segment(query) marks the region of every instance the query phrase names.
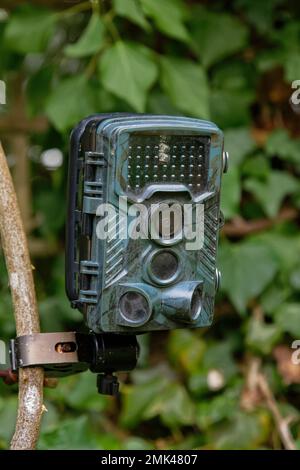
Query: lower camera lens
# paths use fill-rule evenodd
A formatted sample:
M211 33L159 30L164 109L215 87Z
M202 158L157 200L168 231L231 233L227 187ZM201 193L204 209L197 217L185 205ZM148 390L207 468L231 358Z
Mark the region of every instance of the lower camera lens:
M138 292L134 291L130 291L122 295L119 304L120 313L125 320L136 325L143 324L149 320L151 313L151 311L149 303L145 296Z

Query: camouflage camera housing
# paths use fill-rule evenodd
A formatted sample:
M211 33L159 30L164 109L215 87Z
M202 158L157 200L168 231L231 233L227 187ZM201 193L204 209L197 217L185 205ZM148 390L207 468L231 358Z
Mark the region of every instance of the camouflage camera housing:
M222 222L220 207L221 177L227 166L227 158L223 151L223 135L216 125L210 122L185 117L150 115L119 114L99 114L83 120L71 133L68 191L68 220L66 238L66 290L72 306L84 314L88 327L95 332L128 333L134 334L158 330L206 327L212 323L215 296L220 276L216 265L219 229ZM187 249L188 241L182 228L176 226L175 220L181 220L186 207L194 208L202 206L203 237L200 249ZM144 237L132 238L130 230L138 227L130 208L142 208L149 225L140 229ZM118 236L99 237L99 226L106 219L107 231L115 229ZM170 235L166 237L162 226L170 210L168 221ZM190 226L194 234L197 230L197 220L191 218ZM108 207L112 207L112 214L99 211L99 207ZM150 227L150 218L155 237L145 236ZM176 205L178 214L171 212Z

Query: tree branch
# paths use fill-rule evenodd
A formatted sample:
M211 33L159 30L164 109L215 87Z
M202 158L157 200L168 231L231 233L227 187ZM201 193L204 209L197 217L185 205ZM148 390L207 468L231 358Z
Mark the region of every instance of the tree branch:
M47 118L44 116L40 116L29 120L26 116L23 120L19 120L15 113L11 113L9 114L5 114L2 116L0 116L0 129L1 133L11 134L18 133L40 133L45 132L48 128L49 124Z
M32 272L32 267L30 262L26 238L11 177L3 150L0 143L0 230L3 248L8 272L15 315L17 336L22 335L36 333L40 331L39 319ZM43 370L39 368L28 368L19 370L19 407L15 432L11 444L11 449L33 449L37 442L43 410Z
M230 222L226 223L222 229L222 233L231 238L239 238L244 237L251 234L260 232L271 228L275 225L287 221L291 221L296 220L299 216L299 211L296 209L291 207L287 207L282 209L278 215L274 219L269 219L265 218L248 221L240 217L237 217Z

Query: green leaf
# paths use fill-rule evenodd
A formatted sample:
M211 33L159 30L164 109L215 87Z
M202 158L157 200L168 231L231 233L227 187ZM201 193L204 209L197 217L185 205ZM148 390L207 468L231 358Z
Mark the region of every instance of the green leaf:
M277 325L273 324L267 324L262 320L255 318L251 318L247 326L246 337L246 342L247 346L255 352L260 353L266 355L270 354L272 350L276 343L280 340L281 336L281 329Z
M184 329L179 329L171 332L168 343L168 355L170 359L171 363L180 367L185 371L189 373L195 373L199 370L205 351L205 344L203 340L198 338L192 331Z
M272 30L272 24L275 16L276 8L278 4L282 3L282 0L266 0L263 2L260 0L236 0L235 5L241 9L241 11L246 17L251 24L255 28L260 32L265 34Z
M224 384L219 387L222 388L227 385L236 376L237 368L233 358L231 343L222 341L224 342L213 343L206 349L202 361L197 370L193 370L189 378L188 384L190 392L197 397L206 394L211 391L211 386L209 383L209 375L211 371L217 372L224 380Z
M171 429L175 429L182 425L191 425L195 423L195 410L194 405L186 390L181 384L170 382L163 392L156 396L151 404L147 409L145 415L145 419L150 419L159 416L164 424Z
M282 51L281 65L284 65L285 78L287 82L291 82L295 80L299 79L300 64L299 57L300 50L299 45L300 25L298 21L288 21L290 22L285 22L285 24L281 31L274 35L277 41L278 45L278 49Z
M66 320L68 314L69 304L67 300L64 296L55 295L53 296L48 296L43 300L39 302L39 310L40 314L41 324L44 330L51 332L60 331L64 326L64 320ZM55 310L56 315L50 314Z
M124 442L122 448L124 450L155 450L155 446L151 443L151 441L143 439L143 438L135 436L129 436Z
M86 28L81 35L79 39L76 43L68 45L65 47L64 51L67 56L75 58L79 58L87 56L92 55L98 52L103 45L104 36L105 28L98 14L94 13L91 17L89 22Z
M300 303L283 303L276 312L275 317L276 324L284 331L288 333L295 338L300 338Z
M300 291L300 266L297 266L292 272L290 276L290 281L292 288L296 290L296 291Z
M281 47L287 52L294 52L299 49L299 45L300 25L299 21L286 21L283 26L280 30L276 28L276 29L272 31L272 39L277 42L277 44Z
M238 407L238 403L240 392L240 388L235 387L230 389L219 395L206 401L198 402L196 410L196 422L200 429L205 430L211 426L225 419L229 418L237 411Z
M120 438L115 434L106 431L104 432L101 430L97 435L93 434L92 439L96 441L97 445L97 448L103 450L108 450L108 449L113 451L116 450L121 450L122 446L120 440Z
M239 128L226 129L224 132L225 149L229 152L229 165L239 165L249 154L255 150L256 144L254 140L251 135L250 130L246 127L237 127Z
M300 140L298 139L291 138L287 131L284 129L275 129L269 136L266 143L265 149L268 155L272 157L277 156L283 160L289 161L300 165Z
M223 62L213 69L212 73L212 88L222 89L227 90L248 90L254 86L255 86L254 72L252 67L248 63L240 61L236 59L224 62Z
M157 396L161 394L170 383L169 377L162 377L156 376L150 378L144 382L133 386L123 386L123 405L120 419L122 425L128 428L132 428L134 427L145 418L147 411Z
M294 255L296 253L300 253L300 238L297 234L293 236L268 231L261 234L252 239L256 243L262 243L269 246L275 254L280 264L280 272L289 272L298 265L299 261L299 257Z
M41 427L41 432L46 432L52 430L59 425L60 419L60 418L57 407L52 403L48 400L45 400L44 403L47 410L43 415L43 417Z
M16 9L10 17L5 30L4 39L5 44L9 49L22 54L43 52L46 48L51 37L53 36L55 27L56 15L50 11L43 9L38 9L28 5L21 8Z
M222 426L217 427L214 433L210 437L210 442L213 442L214 448L220 450L244 450L256 448L264 442L270 430L270 420L265 411L262 411L258 414L248 414L244 412L238 412L233 415L229 423Z
M42 433L39 441L38 448L42 450L47 449L55 450L72 449L80 450L81 449L97 449L99 446L94 436L91 432L87 416L81 416L76 418L66 419L56 427L53 429Z
M216 89L211 91L211 97L210 102L212 119L221 127L228 128L237 127L241 127L246 125L250 125L251 120L250 105L253 103L255 96L253 89L240 89L234 90Z
M0 429L0 438L6 441L7 445L11 438L14 430L16 420L17 400L17 395L9 397L3 397L3 402L0 403L0 418L2 425Z
M224 214L225 219L229 219L233 217L238 213L239 205L241 194L241 188L239 172L237 167L230 166L230 171L226 174L222 180L221 196L221 208Z
M270 217L275 217L279 210L282 202L286 196L295 192L299 189L299 185L295 178L289 174L282 171L273 170L269 175L266 182L255 179L249 179L244 182L244 188L251 192L261 205L265 213Z
M270 162L268 158L265 154L259 154L245 160L244 165L243 163L242 170L243 176L264 180L269 176L270 170Z
M34 202L34 206L42 220L41 233L44 235L53 237L54 233L61 229L64 225L65 221L65 201L61 201L61 197L59 193L55 191L48 191L41 189L39 193L36 194L36 197Z
M198 449L205 445L206 441L204 435L198 432L193 432L192 430L192 433L187 434L185 433L183 437L179 440L174 439L174 443L168 447L171 450L176 450L180 451L185 450L191 451L193 449Z
M261 51L257 51L257 55L255 61L257 69L260 73L264 73L275 68L275 67L282 66L282 63L285 63L286 55L283 50L279 49L262 49Z
M86 77L82 75L67 78L58 83L58 84L49 97L46 107L46 113L55 128L62 132L70 128L83 118L96 111L95 106L95 101L92 89Z
M286 60L284 61L285 77L287 82L293 82L294 80L298 80L300 76L300 61L299 50L298 52L292 53L287 54Z
M185 9L181 0L164 0L160 2L156 0L140 0L143 9L146 15L153 19L158 29L168 36L185 42L189 42L189 32L184 24L185 14Z
M264 312L271 315L275 312L273 311L278 308L282 303L286 301L290 293L289 287L284 286L277 284L270 285L263 294L261 298L260 303Z
M221 371L227 383L236 375L237 371L237 367L234 361L232 351L232 347L230 342L220 341L217 343L213 343L206 351L203 360L203 369L207 371L214 369Z
M188 60L166 57L161 57L161 84L165 92L170 98L172 102L177 108L183 112L196 117L207 118L209 117L209 106L208 104L209 92L206 75L201 65Z
M100 78L105 88L110 92L123 99L134 108L137 112L143 112L145 108L147 96L147 92L154 83L157 77L157 67L154 61L153 55L151 51L145 47L136 43L118 41L113 46L106 50L99 64L99 68Z
M53 73L53 69L51 66L47 66L42 68L29 78L26 88L27 106L30 116L38 115L42 113L44 109L51 89L51 85Z
M191 375L188 379L188 388L192 395L198 398L199 397L205 396L210 392L208 382L208 375L207 371L202 370L195 374Z
M195 20L192 29L193 44L194 48L205 67L209 67L222 59L239 51L246 46L248 39L248 32L246 27L234 16L223 13L214 13L203 8L197 8L194 15Z
M117 15L128 19L142 28L146 31L150 31L150 25L146 19L140 5L137 0L114 0L114 8Z
M152 114L178 115L180 113L171 102L168 96L167 96L162 92L159 90L154 89L151 93L149 97L147 109L148 112Z
M87 372L80 374L80 375L74 387L67 393L66 398L66 402L71 408L79 410L87 410L85 411L94 410L98 412L103 412L108 402L107 397L98 394L95 385L95 375Z
M276 256L271 248L263 243L247 241L242 243L221 245L219 258L222 275L222 281L221 286L239 312L244 314L248 301L262 293L265 288L273 279L278 269L278 261Z

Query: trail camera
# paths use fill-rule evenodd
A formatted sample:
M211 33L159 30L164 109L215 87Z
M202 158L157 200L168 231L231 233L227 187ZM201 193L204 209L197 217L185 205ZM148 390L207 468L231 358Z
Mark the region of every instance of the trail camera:
M20 336L11 341L10 353L12 368L16 372L20 367L43 366L47 376L64 376L89 369L98 374L97 384L100 393L115 394L118 390L118 382L113 372L131 370L136 366L139 348L136 339L137 334L159 330L206 327L212 323L215 296L219 282L219 273L216 266L218 235L222 220L220 212L220 190L222 173L227 170L227 154L223 152L223 134L213 123L184 117L120 114L100 115L84 119L72 132L69 167L67 228L66 237L66 290L72 306L83 312L89 333L72 332L44 333Z
M226 167L226 157L223 153L223 134L213 123L190 118L149 115L112 115L94 115L79 124L72 134L69 172L66 279L67 293L72 305L84 314L88 326L93 332L138 333L179 328L195 328L209 326L212 322L215 295L219 282L219 273L216 266L217 248L220 223L220 196L221 176Z

